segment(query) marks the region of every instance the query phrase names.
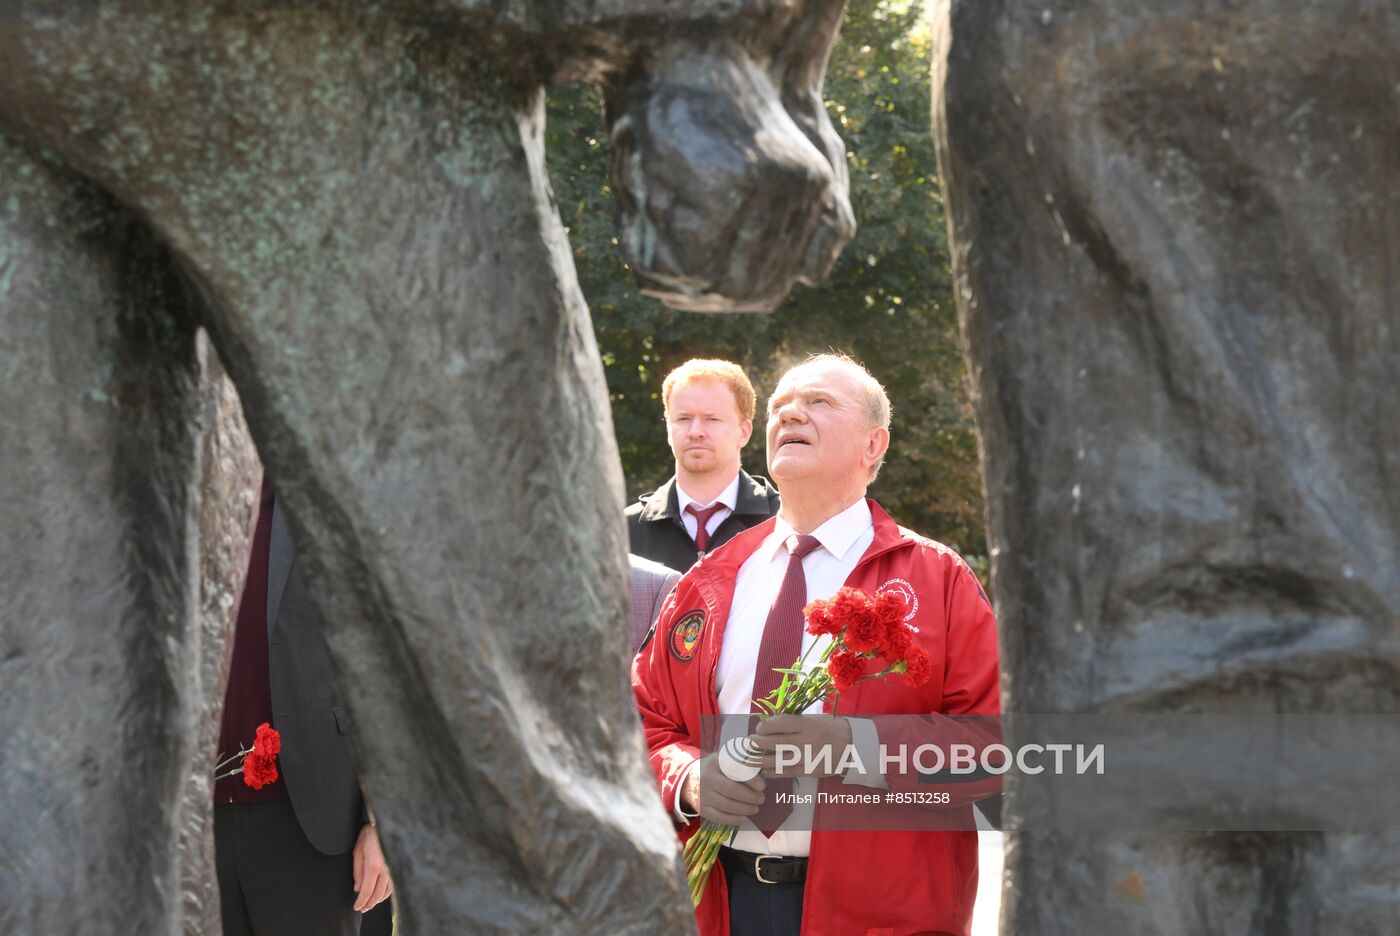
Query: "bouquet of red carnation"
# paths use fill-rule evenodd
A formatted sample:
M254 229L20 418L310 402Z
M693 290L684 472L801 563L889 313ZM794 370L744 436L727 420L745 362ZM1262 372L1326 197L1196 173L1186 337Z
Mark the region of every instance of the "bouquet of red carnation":
M783 675L780 685L764 699L754 699L763 719L777 715L800 714L817 702L833 695L832 714L838 710L840 694L860 681L901 674L909 685L916 688L930 679L932 667L928 652L913 642L914 630L908 623L910 603L902 592L891 591L872 594L844 586L830 599L813 601L803 609L807 632L819 637L828 635L833 638L809 668L806 656L821 643L817 641L791 668L776 670ZM684 854L693 905L698 907L720 847L731 840L737 829L706 820L685 845Z
M215 781L242 773L245 784L254 789L259 789L278 780L276 760L281 748L280 733L265 722L258 726L252 746L245 749L241 747L238 752L225 758L220 754L214 769Z

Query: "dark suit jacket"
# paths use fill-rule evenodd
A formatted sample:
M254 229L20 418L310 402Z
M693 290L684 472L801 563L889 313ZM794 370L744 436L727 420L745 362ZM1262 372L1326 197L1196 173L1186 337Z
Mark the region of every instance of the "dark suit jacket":
M688 571L698 557L695 543L686 531L679 507L675 475L655 491L644 495L626 510L626 514L631 552L683 572ZM780 505L779 493L766 479L753 477L741 470L735 509L716 529L708 545L711 551L741 532L776 514Z
M283 509L275 500L270 540L267 613L273 725L283 737L278 763L296 816L310 844L325 854L341 854L352 849L366 816L348 737L349 720L336 695L320 619L301 575Z

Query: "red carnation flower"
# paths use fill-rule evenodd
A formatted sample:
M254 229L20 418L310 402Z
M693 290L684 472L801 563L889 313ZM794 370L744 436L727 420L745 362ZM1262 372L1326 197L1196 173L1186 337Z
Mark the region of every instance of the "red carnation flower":
M888 630L893 630L897 627L904 627L904 621L909 615L909 600L900 592L882 592L875 596L875 612Z
M243 762L243 779L246 785L256 790L275 782L278 778L275 758L260 756L256 750L246 756Z
M257 727L251 749L242 761L242 773L245 784L254 789L259 789L276 781L278 777L276 758L281 748L280 733L265 722Z
M913 633L907 625L900 621L896 625L889 627L885 634L883 643L884 657L887 661L893 662L907 657L913 640Z
M268 723L264 722L257 727L252 749L259 754L268 758L273 758L281 752L280 732L270 727Z
M910 611L910 606L907 598L902 592L888 591L876 594L874 601L874 609L885 630L885 634L881 643L885 651L883 655L888 660L894 661L902 658L909 644L910 632L906 621Z
M928 653L920 645L914 644L909 647L907 657L907 667L903 676L909 686L916 688L928 681L932 674L932 665Z
M843 586L829 602L830 613L838 631L852 623L869 608L869 596L860 590L849 587Z
M855 654L843 651L837 651L828 661L827 668L832 678L835 690L839 692L847 690L857 681L866 676L866 668L865 661Z
M858 614L854 614L842 637L845 644L849 649L857 653L865 653L879 650L886 635L886 627L872 606L868 607Z
M835 635L840 629L831 613L830 602L823 600L816 600L809 604L804 611L807 632L815 636L830 635Z
M905 621L909 613L909 603L906 597L902 592L891 590L879 593L875 596L874 603L876 612L887 626L902 625Z

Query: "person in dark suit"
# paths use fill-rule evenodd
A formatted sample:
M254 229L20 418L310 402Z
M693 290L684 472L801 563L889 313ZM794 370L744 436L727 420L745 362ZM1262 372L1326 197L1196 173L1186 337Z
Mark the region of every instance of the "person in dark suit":
M386 936L391 930L391 882L375 828L360 789L348 739L348 719L336 693L319 618L300 573L286 519L269 483L264 480L249 566L240 601L220 736L220 753L225 756L251 745L257 726L266 721L282 735L277 781L254 790L237 774L215 783L215 852L224 936Z
M631 604L630 628L631 652L636 653L660 613L665 601L682 576L679 572L661 564L634 554L629 554L629 585Z
M631 552L683 572L698 559L742 531L776 515L780 505L779 493L766 479L750 476L740 468L740 452L751 436L755 407L755 390L743 370L731 362L696 358L673 370L663 381L663 399L670 446L675 459L675 474L663 486L643 496L625 510Z

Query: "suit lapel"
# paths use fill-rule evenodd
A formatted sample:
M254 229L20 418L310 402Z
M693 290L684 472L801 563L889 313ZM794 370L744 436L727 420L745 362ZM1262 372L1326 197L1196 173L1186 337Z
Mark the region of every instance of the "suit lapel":
M269 627L277 620L282 598L295 558L295 552L280 500L274 496L273 512L269 545L268 587L266 616Z

